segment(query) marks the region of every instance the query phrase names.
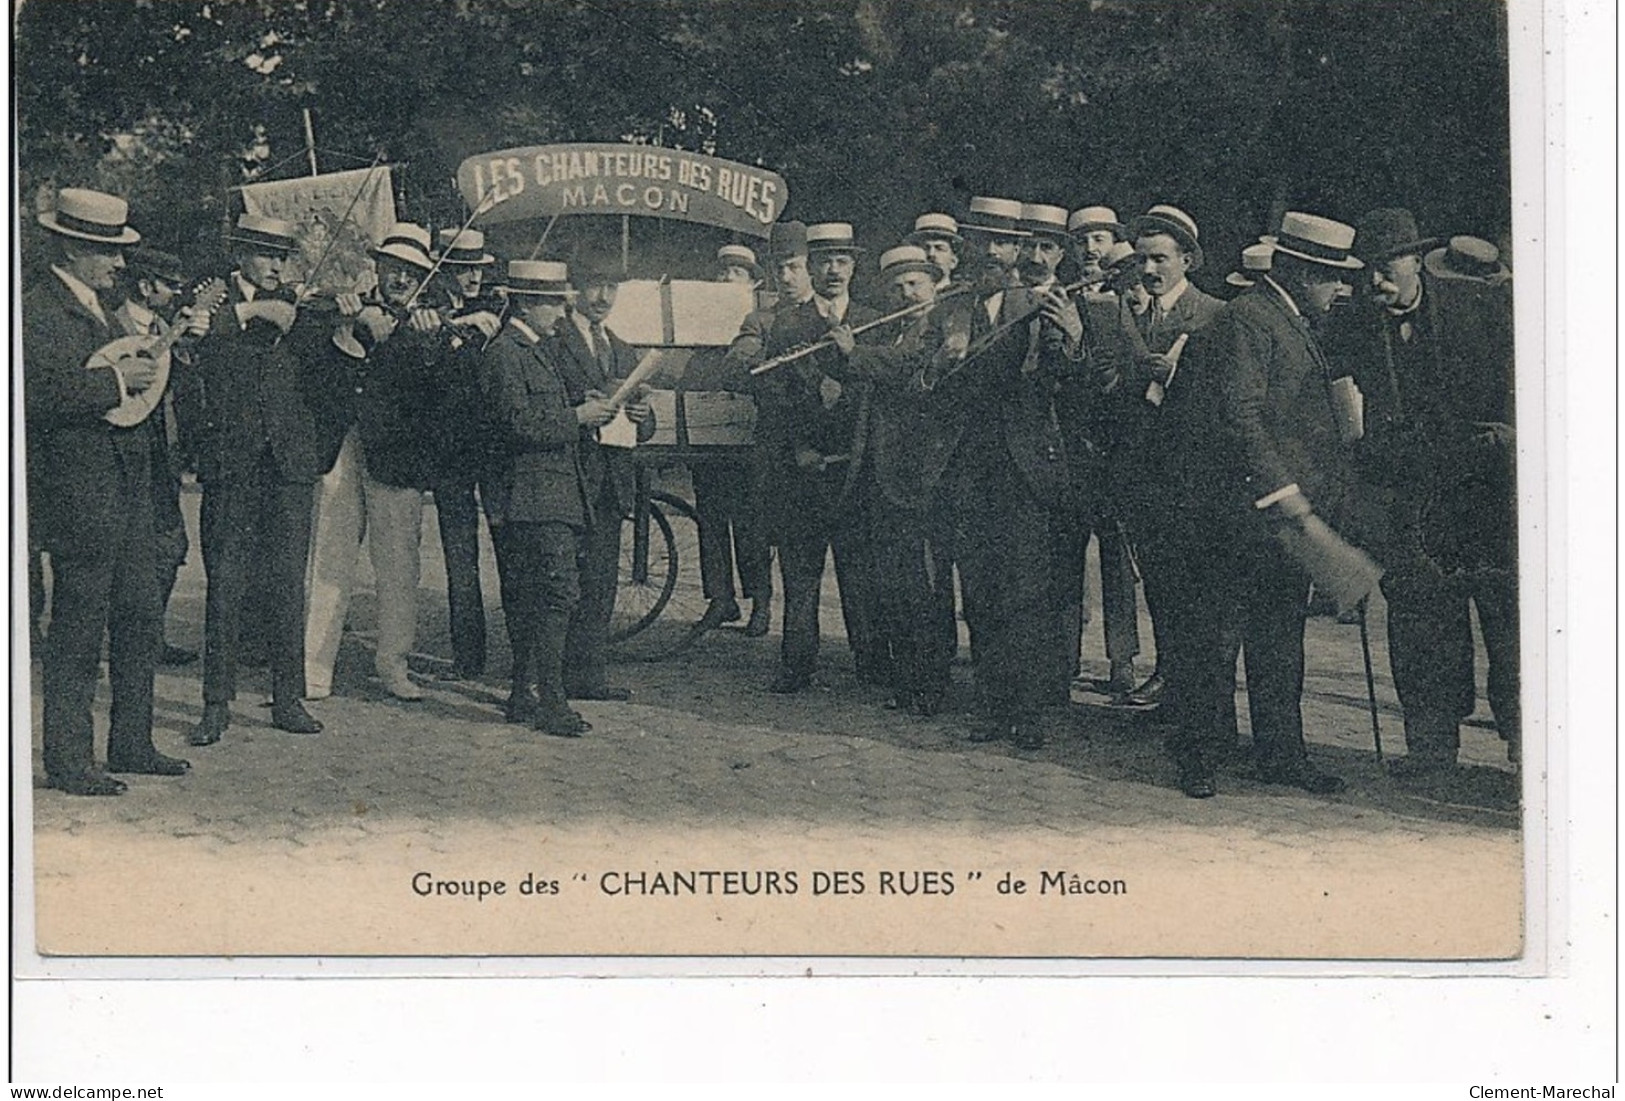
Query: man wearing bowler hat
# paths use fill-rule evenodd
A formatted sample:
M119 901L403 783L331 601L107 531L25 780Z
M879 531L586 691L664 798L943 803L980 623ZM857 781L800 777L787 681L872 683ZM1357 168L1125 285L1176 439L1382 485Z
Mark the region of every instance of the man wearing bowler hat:
M1124 412L1128 475L1124 490L1130 531L1137 551L1159 664L1143 683L1118 701L1133 708L1154 708L1159 704L1165 680L1159 675L1162 655L1169 645L1165 625L1177 612L1169 606L1171 589L1178 583L1171 553L1169 526L1177 521L1171 510L1171 485L1179 454L1190 445L1160 411L1161 396L1174 386L1180 346L1210 323L1224 303L1189 282L1189 275L1200 269L1204 259L1197 222L1180 207L1157 203L1132 222L1131 230L1149 302L1146 311L1133 317L1131 341L1136 352L1126 360L1121 384L1130 407Z
M581 598L573 613L565 655L565 689L571 699L623 701L631 697L628 688L606 682L606 652L619 575L622 526L635 504L636 482L630 448L601 444L600 433L604 425L581 425L578 450L591 504L581 568ZM569 280L576 293L569 302L569 314L551 336L572 405L609 397L637 366L637 352L606 325L622 279L617 267L592 258L570 269ZM655 428L652 411L643 393L635 393L624 407L624 416L634 423L637 440L647 440Z
M188 736L193 746L217 743L230 724L229 703L235 698L239 646L250 585L265 585L266 638L272 673L272 722L277 728L299 734L317 734L322 726L303 708L305 568L310 536L313 485L327 463L307 394L305 368L312 346L329 331L308 313L302 318L282 280L283 263L296 247L296 227L284 220L244 213L226 237L234 260L226 303L216 315L208 340L198 349L195 382L201 421L195 433L199 479L202 484L201 536L207 584L203 694L204 714Z
M1288 211L1277 236L1272 270L1192 337L1167 400L1167 413L1184 429L1178 524L1171 530L1178 583L1169 605L1176 618L1162 628L1171 645L1164 659L1175 724L1168 743L1184 794L1201 799L1214 795L1216 766L1234 753L1236 637L1244 648L1256 778L1321 794L1341 791L1344 781L1317 768L1306 754L1301 704L1304 670L1303 634L1309 582L1303 567L1287 550L1315 513L1338 524L1350 482L1346 456L1334 410L1328 364L1312 331L1362 265L1350 252L1354 228L1316 215Z
M1389 767L1403 779L1440 778L1455 769L1461 723L1477 704L1470 606L1476 611L1488 658L1488 700L1511 761L1519 760L1520 724L1511 299L1506 287L1481 278L1496 269L1491 245L1474 268L1471 239L1456 238L1449 244L1423 237L1410 210L1389 208L1370 211L1359 223L1354 247L1369 269L1369 284L1360 309L1345 310L1331 350L1339 373L1351 373L1363 400L1363 435L1357 445L1363 495L1376 512L1374 551L1383 564L1391 666L1404 715L1407 753Z
M115 290L127 248L141 239L127 224L128 206L122 198L87 189L65 188L38 221L50 234L50 271L25 293L22 304L22 339L30 538L50 555L53 578L50 627L42 658L44 770L48 786L78 796L111 796L127 788L107 771L175 776L189 771L188 762L160 753L152 743L154 664L162 640L151 481L151 428L144 424L119 428L104 417L156 383L158 365L141 356L87 370L92 354L122 334L100 296ZM104 635L112 695L106 772L95 764L93 707Z
M818 606L826 558L833 552L843 614L858 677L871 684L890 684L890 656L882 631L867 513L868 499L861 485L866 427L867 383L851 378L841 381L844 365L841 353L832 347L773 370L758 379L759 416L756 433L764 467L764 515L779 555L784 604L781 668L770 690L783 694L798 692L811 685L819 650ZM850 223L809 224L805 235L814 297L788 310L776 313L764 347L766 358L826 339L834 329L855 327L879 316L877 312L850 299L850 286L859 254Z

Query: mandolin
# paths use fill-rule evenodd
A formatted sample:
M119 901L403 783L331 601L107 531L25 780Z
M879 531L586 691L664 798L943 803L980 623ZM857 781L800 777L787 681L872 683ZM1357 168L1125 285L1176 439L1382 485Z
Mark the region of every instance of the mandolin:
M119 405L105 414L103 418L115 426L131 427L144 421L161 402L170 372L170 349L188 332L183 315L195 312L212 312L226 300L227 289L224 279L214 278L199 285L193 296L193 305L162 335L127 335L104 344L85 363L86 368L114 367L123 361L140 356L157 361L157 373L151 385L139 394L123 393Z

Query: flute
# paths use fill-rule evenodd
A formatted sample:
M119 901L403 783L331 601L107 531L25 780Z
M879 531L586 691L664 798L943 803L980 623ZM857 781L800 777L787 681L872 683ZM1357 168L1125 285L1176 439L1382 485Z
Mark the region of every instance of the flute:
M1008 321L998 325L969 346L953 365L932 379L932 385L941 383L978 357L984 354L1009 333L1029 323L1043 312L1044 306L1041 304ZM1060 286L1057 290L1066 298L1106 282L1103 278L1081 280Z
M968 291L969 287L956 287L930 301L917 303L853 327L850 331L855 336L885 324L891 323L925 311L940 302ZM821 350L835 346L835 340L831 337L790 351L763 362L750 370L750 375L758 376L778 367L798 360Z

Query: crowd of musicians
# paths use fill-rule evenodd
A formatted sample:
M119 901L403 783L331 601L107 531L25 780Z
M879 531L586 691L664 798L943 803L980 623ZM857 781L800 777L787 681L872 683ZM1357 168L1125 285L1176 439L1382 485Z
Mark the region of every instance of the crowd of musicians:
M1039 749L1074 689L1092 687L1117 707L1153 712L1186 795L1213 796L1217 774L1250 750L1249 775L1323 794L1344 786L1307 754L1303 728L1304 634L1312 590L1379 566L1407 752L1391 766L1405 780L1450 774L1475 700L1473 611L1489 658L1489 703L1513 764L1520 753L1510 274L1493 245L1474 237L1426 238L1405 209L1376 209L1351 224L1292 210L1208 294L1189 278L1212 265L1193 217L1165 203L1125 221L1105 205L1068 208L981 196L957 214L923 213L882 248L864 249L846 222L776 224L765 254L731 243L715 254L715 276L761 292L732 346L697 352L677 386L751 393L758 409L752 446L693 468L709 626L741 620L747 636L771 630L776 559L782 640L774 693L802 692L819 676L819 603L830 558L857 677L886 689L897 714L936 715L967 623L976 702L968 739ZM432 492L445 560L454 680L484 676L488 662L478 531L490 529L512 662L503 719L565 738L591 730L570 700L627 700L605 669L636 443L656 430L632 348L606 325L622 273L591 260L496 259L477 230L398 224L373 248L376 288L324 298L283 281L297 227L244 213L226 237L232 264L206 292L173 255L143 244L120 197L69 187L41 217L51 253L22 302L32 620L45 618L44 555L51 583L42 661L44 771L50 786L81 796L124 792L117 774L183 775L191 766L152 743L154 667L197 657L164 641L165 606L189 547L179 496L183 468L201 483L201 557L207 581L201 715L186 741L201 748L225 737L244 662L269 664L273 726L299 736L322 731L306 704L329 696L364 544L377 579L377 678L399 700L423 698L413 672L424 492ZM1089 542L1098 541L1108 678L1079 684ZM105 768L95 760L93 707L105 639L112 699ZM166 354L100 355L117 337L164 335ZM1136 592L1142 580L1157 662L1140 666ZM1251 747L1238 738L1235 667L1244 654ZM855 275L887 298L870 306L851 297Z

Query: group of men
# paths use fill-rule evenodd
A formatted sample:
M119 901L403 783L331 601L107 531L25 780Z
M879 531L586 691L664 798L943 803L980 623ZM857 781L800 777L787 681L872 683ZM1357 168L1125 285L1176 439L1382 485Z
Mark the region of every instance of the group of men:
M801 692L817 675L822 577L832 556L855 671L909 714L936 715L948 690L961 613L969 628L977 707L970 740L1042 747L1048 709L1067 702L1079 672L1086 546L1098 539L1109 676L1101 688L1120 706L1160 712L1182 791L1212 796L1218 767L1239 753L1233 671L1244 650L1256 775L1323 794L1343 784L1310 762L1302 730L1303 641L1312 567L1301 552L1307 534L1332 529L1380 560L1409 752L1398 772L1426 776L1452 768L1473 696L1472 601L1490 653L1490 701L1514 761L1519 741L1509 273L1483 241L1423 239L1406 211L1376 210L1357 227L1291 211L1228 281L1247 289L1226 303L1189 282L1205 260L1196 221L1165 203L1126 223L1104 205L1076 210L979 195L962 218L929 212L877 260L886 312L852 300L852 282L867 255L847 222L775 225L771 260L777 286L726 350L695 357L678 386L750 392L759 409L751 448L693 468L709 626L745 618L749 636L769 631L775 551L784 610L777 693ZM297 227L248 213L235 221L224 293L184 308L174 258L139 249L122 199L68 188L41 218L55 254L22 309L31 543L50 555L50 629L43 646L45 773L52 787L89 796L123 791L113 772L182 775L190 766L151 744L154 663L187 657L162 643L163 605L186 546L178 505L177 452L198 474L207 585L202 716L187 741L205 747L226 734L249 621L265 646L276 728L305 735L322 729L304 703L329 696L364 531L378 585L376 673L391 696L421 699L407 666L416 630L423 495L432 490L445 554L455 679L482 676L487 658L477 539L482 513L491 532L513 662L505 718L565 738L591 729L569 700L629 698L606 679L605 646L616 593L622 523L634 504L631 447L655 430L630 347L606 326L620 276L590 261L510 260L489 292L493 258L479 232L398 223L373 250L377 290L319 300L282 282ZM94 762L91 709L104 633L114 696L106 771ZM121 332L155 335L174 325L167 357L92 358ZM718 278L761 287L765 271L750 247L731 243L716 254ZM1157 668L1137 677L1136 577L1144 580ZM119 412L142 402L156 411L136 422Z

